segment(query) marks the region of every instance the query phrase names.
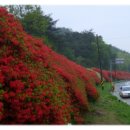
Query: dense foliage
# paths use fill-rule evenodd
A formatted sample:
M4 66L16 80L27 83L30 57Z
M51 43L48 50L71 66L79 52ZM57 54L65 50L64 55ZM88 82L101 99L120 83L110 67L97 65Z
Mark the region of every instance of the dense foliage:
M106 70L102 70L102 74L105 81L111 82L112 80L116 81L114 80L130 80L130 73L129 72L121 71L118 70L110 72L111 71ZM93 70L101 74L101 70L98 68L93 68Z
M83 123L82 114L83 111L89 110L89 100L96 100L99 96L98 92L94 86L94 83L99 83L100 81L94 70L89 70L69 60L65 57L56 53L49 48L45 45L42 39L35 38L27 34L20 23L13 15L8 13L4 8L0 7L0 123L5 124L66 124L72 122L79 124Z
M30 15L29 15L32 11L27 12L20 17L17 13L17 18L7 12L4 8L0 7L0 123L3 124L65 124L70 123L83 124L84 122L82 116L83 112L89 111L89 102L93 100L94 101L98 99L99 95L94 85L100 83L100 75L99 77L100 69L95 68L93 69L87 69L67 59L66 57L55 52L47 46L45 44L46 38L45 40L33 37L25 32L21 24L17 19L18 18L24 20L25 16L24 15L28 14L27 20L30 20ZM55 49L58 51L58 49L65 53L71 59L75 60L74 49L76 46L77 50L76 55L81 54L85 56L85 52L89 56L84 58L82 56L78 57L78 63L90 66L94 63L96 66L96 60L92 58L97 56L96 52L92 53L96 47L93 39L95 38L94 34L90 31L91 32L83 32L82 34L68 30L61 33L61 31L58 35L54 35L54 32L48 31L49 28L53 30L53 26L45 26L44 30L48 36L51 36L53 43L58 43ZM114 72L113 70L112 74L113 78L120 79L130 79L130 74L126 72L120 71ZM110 57L108 51L111 48L106 48L103 55L104 59L102 62L103 66L107 65L107 61ZM110 81L110 71L103 70L103 75L105 80ZM72 48L67 50L67 46L71 45L69 39L70 37L76 42L72 46ZM34 32L34 36L39 36L43 34L43 32L39 35L38 28L36 32L34 28L34 30L27 33ZM79 43L77 33L83 41L81 45L84 47L79 46L78 41ZM68 40L69 42L65 44L61 44L62 38L66 38L63 40ZM104 43L100 42L100 45L102 45L102 51L106 45ZM89 53L83 49L88 47ZM37 6L35 10L40 10ZM102 41L102 38L100 37L99 41ZM105 61L105 56L108 58ZM63 34L66 37L62 37ZM62 29L60 27L59 31ZM115 55L113 53L113 58ZM88 60L87 62L84 60Z
M41 8L41 6L23 5L9 5L11 6L6 6L11 13L12 13L21 21L24 28L28 33L34 36L36 36L44 38L46 44L50 46L52 48L57 52L64 55L77 63L82 65L86 67L95 67L99 68L98 54L97 47L97 42L96 37L93 31L92 30L80 32L76 32L71 30L72 29L64 28L59 28L55 26L57 21L52 19L50 15L45 15L43 11L42 10L44 10L44 5L42 9ZM98 41L99 43L100 53L102 68L105 69L109 70L110 64L110 60L115 60L115 58L124 58L125 63L121 65L117 65L117 69L121 70L130 71L130 67L129 69L130 63L130 54L120 50L110 45L106 44L101 36L100 35ZM114 70L114 66L113 64L113 68Z

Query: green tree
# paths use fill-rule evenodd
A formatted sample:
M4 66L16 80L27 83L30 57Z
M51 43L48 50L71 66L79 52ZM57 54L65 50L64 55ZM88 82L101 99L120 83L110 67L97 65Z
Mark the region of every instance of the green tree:
M39 38L44 38L45 43L59 53L64 55L70 59L86 67L97 67L99 68L98 54L96 42L96 37L93 31L93 30L86 31L86 30L82 32L76 32L71 30L73 29L63 28L65 27L60 28L55 26L57 21L58 20L53 20L50 15L45 15L41 8L41 6L35 5L10 5L5 7L13 14L22 22L25 31L34 36L41 37ZM121 65L115 66L118 68L117 69L130 71L130 54L123 51L110 45L106 44L101 35L99 38L99 44L101 56L101 60L102 68L105 69L109 70L110 64L110 60L115 60L115 58L123 58L125 59L125 63ZM113 64L113 68L114 70L114 66Z
M49 32L53 30L55 25L56 21L52 21L54 20L48 15L45 15L42 10L40 6L36 5L8 5L10 6L6 6L6 7L10 13L14 14L22 23L24 28L26 32L34 36L43 37L47 34L49 34Z
M33 35L35 36L39 36L39 37L43 36L46 32L49 25L49 23L47 19L43 16L41 10L35 10L32 12L28 12L24 17L22 20L22 22L26 32L28 32L28 33Z

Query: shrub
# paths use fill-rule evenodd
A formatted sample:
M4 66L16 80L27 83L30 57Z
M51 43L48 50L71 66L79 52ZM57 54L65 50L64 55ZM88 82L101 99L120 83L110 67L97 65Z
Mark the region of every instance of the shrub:
M83 119L80 113L84 110L88 110L89 104L88 98L91 98L95 100L98 98L98 93L94 85L90 83L92 79L88 71L83 67L69 60L65 57L56 53L45 45L42 39L35 38L31 36L24 32L23 28L18 20L13 17L13 15L9 14L4 8L0 7L0 122L3 124L66 124L71 122L73 114L73 118L78 124L83 123ZM96 78L93 79L98 82Z

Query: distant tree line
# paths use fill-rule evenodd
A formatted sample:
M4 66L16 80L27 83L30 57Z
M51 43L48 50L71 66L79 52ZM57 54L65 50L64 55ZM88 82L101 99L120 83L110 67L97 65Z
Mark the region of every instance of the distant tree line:
M47 15L42 11L41 6L35 5L8 5L10 6L5 6L8 10L8 11L16 16L21 22L26 32L34 36L38 37L43 38L46 44L54 50L59 53L64 55L77 63L82 65L86 67L98 67L99 69L98 50L97 52L96 36L92 30L80 32L76 32L64 27L62 28L56 27L57 20L53 20L50 15ZM119 49L105 43L102 37L103 36L98 36L98 41L100 49L100 55L102 67L104 69L110 70L110 61L115 61L115 58L120 57L125 59L125 63L124 64L119 66L119 65L115 66L113 62L113 70L116 67L121 70L123 70L130 71L130 54L126 52L124 52L120 50Z

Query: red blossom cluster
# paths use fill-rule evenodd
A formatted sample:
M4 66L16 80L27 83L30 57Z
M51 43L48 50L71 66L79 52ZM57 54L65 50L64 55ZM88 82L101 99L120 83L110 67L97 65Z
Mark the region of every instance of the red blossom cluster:
M95 82L97 84L101 83L100 82L99 72L98 74L98 72L93 70L94 69L88 69L88 70L90 74L91 79L92 77L93 82Z
M113 79L122 80L129 80L130 78L130 73L129 72L121 71L118 70L110 72L111 71L106 70L102 70L103 77L106 81L111 82L111 75ZM101 73L101 70L98 68L93 68L93 70L98 71L96 72Z
M121 71L113 71L112 74L113 78L117 79L118 80L130 80L130 73L129 72Z
M0 7L0 122L3 124L65 124L69 123L74 120L78 124L83 123L83 119L81 115L82 112L88 110L89 104L89 99L96 100L99 96L93 82L99 83L99 79L95 71L90 71L83 67L69 60L65 57L56 53L49 48L45 45L42 39L35 38L27 34L23 29L19 21L13 17L13 15L9 14L4 8Z

